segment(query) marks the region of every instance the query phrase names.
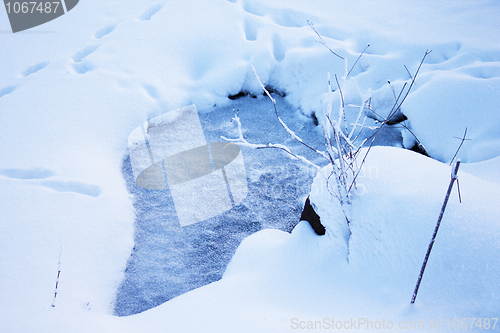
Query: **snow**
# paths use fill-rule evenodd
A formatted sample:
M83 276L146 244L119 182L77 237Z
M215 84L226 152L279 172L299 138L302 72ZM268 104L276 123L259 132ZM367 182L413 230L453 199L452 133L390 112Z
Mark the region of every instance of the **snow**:
M370 152L365 167L370 171L358 179L363 191L353 201L352 210L351 235L348 245L348 255L343 251L339 251L344 260L337 259L336 262L348 262L348 266L337 271L344 283L355 290L382 295L385 302L390 305L405 304L414 286L450 180L451 167L415 153L397 148L376 147ZM497 285L498 273L492 267L499 244L495 235L498 231L498 209L494 204L499 188L459 170L459 179L463 202L459 204L456 186L446 209L443 221L428 264L417 300L418 310L426 313L476 313L484 317L494 315L499 303ZM334 210L335 205L318 191L310 199L316 206L328 231L335 235L339 224L345 224ZM438 299L446 294L447 308L429 309L443 301ZM316 188L325 188L325 179L318 175L315 180ZM428 188L434 188L434 192L429 192ZM418 168L409 168L416 164Z
M462 160L470 162L480 162L500 155L500 138L498 128L500 124L500 115L496 110L500 102L500 78L496 76L489 66L484 66L484 74L480 74L479 67L473 68L467 65L466 71L458 70L438 72L429 81L418 88L408 99L402 109L411 121L411 125L414 132L423 143L430 155L444 162L450 162L455 153L467 127L467 138L473 140L465 145L458 155Z
M353 201L354 220L351 225L352 234L347 246L345 236L335 232L344 221L340 220L331 201L318 190L311 198L327 228L326 236L317 236L307 222L299 223L291 234L276 230L264 230L254 234L243 241L229 264L222 280L188 293L147 312L125 318L131 324L147 323L147 330L156 331L154 321L159 320L165 325L178 325L171 328L185 331L200 330L209 332L238 330L249 332L257 330L282 332L291 330L293 317L305 321L322 321L326 318L345 320L363 318L399 322L422 321L429 330L429 319L440 320L441 329L446 327L445 318L495 317L500 303L497 268L499 263L497 254L500 244L496 236L500 228L497 222L498 210L494 203L499 194L500 188L475 177L459 171L463 201L459 204L456 190L452 195L432 252L415 306L409 305L414 286L444 198L450 177L450 167L413 152L396 148L376 147L370 154L366 165L367 173L360 179L366 191ZM316 188L326 190L324 178L319 174L314 181ZM175 316L188 317L195 313L196 319L175 321ZM409 165L418 165L409 172Z
M151 0L136 2L86 0L59 18L27 31L11 34L6 12L0 9L0 74L0 245L0 323L4 332L137 332L141 331L276 332L293 330L291 320L363 317L375 320L426 320L440 318L443 326L446 318L498 317L498 218L500 137L499 130L500 46L498 42L500 5L495 1L409 1L402 5L396 0L350 2L278 0L272 2L256 0L170 2ZM346 104L360 105L360 94L372 93L372 110L386 117L395 101L388 79L397 93L410 78L405 65L413 76L427 48L431 51L401 111L408 117L406 124L421 141L433 160L396 147L413 145L411 137L397 125L390 127L380 142L395 147L375 148L371 151L351 207L354 218L350 235L335 204L325 192L324 179L319 174L310 188L311 198L327 227L327 235L318 238L304 221L298 224L291 234L278 230L262 230L244 239L220 280L177 297L153 309L128 317L117 317L113 313L115 299L134 247L135 223L138 213L121 170L130 144L146 145L140 125L175 109L195 104L202 120L207 143L213 133L235 138L229 116L210 133L205 116L239 107L245 139L250 143L283 144L321 166L318 156L310 157L280 128L274 112L264 113L273 106L254 108L250 98L234 102L226 97L244 90L265 100L252 66L264 84L286 93L281 119L304 140L315 136L322 150L321 130L312 126L312 116L323 117L331 100L334 114L340 102L337 86L332 80L333 93L328 91L327 74L343 76L346 64L318 42L306 20L310 20L332 50L347 58L349 69L369 42L370 46L354 68L343 92ZM454 189L414 307L408 304L450 177L449 161L458 147L466 126L470 140L465 142L458 156L464 161L458 174L463 203L459 204ZM243 160L259 163L245 166L249 180L257 179L276 163L288 163L288 157L272 159L277 152L242 150ZM259 125L278 124L268 130L245 132L252 122ZM61 270L55 307L51 307L60 256ZM291 199L294 213L305 199L303 192ZM272 212L262 213L271 219L261 224L276 228L283 220L272 221ZM350 107L347 124L356 121L359 109ZM253 154L264 154L263 162Z

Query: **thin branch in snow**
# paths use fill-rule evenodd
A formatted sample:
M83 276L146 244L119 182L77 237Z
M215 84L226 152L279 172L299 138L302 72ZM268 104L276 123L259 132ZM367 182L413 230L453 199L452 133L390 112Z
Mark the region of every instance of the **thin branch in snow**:
M274 104L275 104L275 100L271 95L267 89L265 87L257 73L256 70L253 65L251 66L256 77L260 85L266 94L271 100L273 103Z
M327 152L329 156L330 163L333 163L333 157L339 153L335 147L333 147L329 133L327 134L327 130L331 129L329 128L331 127L326 126L324 122L321 123L322 127L325 141L325 145L327 148Z
M414 77L412 77L411 83L405 95L399 105L395 104L396 108L393 107L394 110L396 110L400 109L401 105L402 105L409 94L415 82L417 76L425 59L432 51L433 50L426 50L426 51L415 73Z
M335 79L338 87L341 99L341 105L343 109L344 107L344 101L342 89L340 85L338 80L337 75L335 75Z
M338 128L337 124L334 125L329 117L326 118L329 120L331 126L338 132L339 136L340 137L345 141L347 145L351 147L353 149L357 149L348 137Z
M355 123L351 125L352 127L351 131L348 135L349 140L351 139L353 134L357 127L358 127L360 118L364 111L365 105L366 105L368 100L371 99L371 90L369 89L367 95L362 94L361 90L359 86L356 81L352 78L355 84L358 91L359 96L361 100L361 106L358 106L359 109L357 117ZM346 134L348 133L347 128L347 124L346 127ZM362 131L363 130L363 126L362 125L361 130ZM345 120L345 115L344 118Z
M342 119L344 123L345 129L345 133L348 133L347 120L346 120L344 96L342 94L342 101L341 108L339 108L339 118L338 122L340 125ZM344 92L346 89L346 85L348 74L348 61L347 57L344 61L344 76L340 77L342 78L342 88Z
M231 119L237 124L238 132L238 138L234 139L228 138L224 136L220 138L226 141L235 143L241 146L254 149L268 149L270 148L283 150L292 157L312 166L320 170L320 167L308 160L304 157L293 153L289 150L289 148L283 145L277 144L271 144L266 145L262 144L253 144L248 142L244 137L242 132L242 128L240 120L237 114L235 114L235 117ZM325 154L321 156L326 157Z
M51 306L54 307L55 307L55 303L58 292L58 287L61 270L61 260L62 246L60 246L60 249L58 261L58 271L56 279L55 287L54 291L54 295L53 300Z
M325 153L316 149L312 147L306 143L293 131L283 122L279 116L277 109L276 102L276 100L274 99L261 81L254 67L252 65L252 68L258 81L260 85L263 89L272 102L274 107L275 114L278 120L282 126L287 132L291 137L306 147L324 157L326 157Z
M346 77L350 76L349 75L352 71L359 60L363 55L367 49L370 45L371 44L367 44L367 45L360 55L359 56L351 68L349 72L348 72Z
M441 209L435 229L427 250L417 281L411 301L411 305L415 302L419 288L430 254L438 232L441 221L443 216L455 181L458 177L457 175L458 171L461 161L458 159L455 166L452 169L451 178L449 186Z
M454 160L461 148L464 142L464 141L468 141L472 139L470 139L466 138L467 132L467 128L466 126L464 134L462 138L458 138L456 139L461 139L461 142L458 148L449 164L451 166Z
M388 117L384 120L379 128L374 135L372 140L364 156L358 171L354 176L353 182L351 184L348 191L350 191L361 171L362 166L363 166L370 151L373 146L376 139L384 126L400 107L407 97L411 90L414 84L419 72L422 65L426 58L432 51L427 50L424 55L412 79L411 83L402 100L398 105L398 101L404 90L406 83L403 87L400 94L397 99L391 110Z
M329 71L327 74L327 78L328 90L329 92L333 92L333 90L331 84L331 76Z
M412 78L413 80L413 77L408 69L406 65L404 65L405 68L411 80Z
M343 60L344 60L344 58L338 54L333 51L326 43L323 39L321 35L318 33L313 24L310 20L307 20L308 23L311 28L316 34L319 38L319 41L316 41L326 47L331 53Z
M414 137L417 142L419 146L425 150L425 148L423 144L422 144L418 138L404 122L403 123L402 121L401 126L409 132Z
M397 102L397 99L394 87L393 86L390 81L389 79L388 81L387 81L393 93L394 98Z

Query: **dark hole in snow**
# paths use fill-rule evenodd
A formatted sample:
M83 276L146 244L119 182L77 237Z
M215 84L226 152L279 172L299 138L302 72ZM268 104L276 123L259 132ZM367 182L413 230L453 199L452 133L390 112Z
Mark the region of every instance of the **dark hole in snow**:
M388 120L387 124L389 125L393 125L398 124L408 119L402 112L398 111L389 119Z
M308 221L312 228L313 228L317 235L324 235L325 233L325 228L321 223L320 218L315 211L310 202L310 200L308 196L307 198L300 219L302 221Z
M430 157L430 156L423 145L420 143L416 142L412 148L410 150L414 151L425 156Z
M311 115L311 117L315 126L318 126L319 125L319 121L314 111Z
M234 95L230 95L227 97L231 100L236 100L244 97L249 95L253 98L257 98L257 96L248 92L244 91L240 91L240 92Z
M270 85L266 85L265 87L268 92L272 94L275 94L281 97L286 97L286 92L280 90Z

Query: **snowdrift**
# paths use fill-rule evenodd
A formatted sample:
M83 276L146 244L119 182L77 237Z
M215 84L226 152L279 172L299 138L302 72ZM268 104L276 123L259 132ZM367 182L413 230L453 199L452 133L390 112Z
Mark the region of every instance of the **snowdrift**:
M499 186L461 171L458 172L463 203L459 203L456 187L450 199L424 275L416 303L410 306L411 296L449 183L451 171L449 166L416 153L399 148L377 147L372 149L364 167L365 172L359 181L358 194L353 200L352 234L348 240L338 231L346 221L338 209L336 200L323 193L326 189L324 174L328 174L328 166L315 178L311 198L327 230L324 236L317 236L307 222L301 222L290 234L275 230L264 230L244 239L229 265L222 280L184 295L147 312L122 319L130 324L146 323L147 331L155 332L168 325L176 330L214 332L239 330L244 332L267 331L279 332L296 331L296 324L319 321L324 329L331 320L344 322L364 318L374 322L413 323L422 322L424 330L430 330L430 320L434 324L438 320L441 329L446 330L446 319L461 318L497 318L500 305L498 259L500 225L498 221L500 210L495 203L500 193ZM196 320L184 320L179 318L189 318L191 313ZM478 327L473 327L472 331L480 331Z

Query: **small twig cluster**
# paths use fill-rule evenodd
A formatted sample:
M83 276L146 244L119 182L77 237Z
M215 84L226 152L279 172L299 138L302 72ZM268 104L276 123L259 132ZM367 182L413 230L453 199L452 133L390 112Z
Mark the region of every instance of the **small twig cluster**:
M382 120L374 127L365 126L367 115L367 110L374 112L371 108L371 89L365 95L361 91L354 78L348 77L356 64L369 46L368 44L349 71L347 59L334 52L326 43L310 21L307 21L319 38L319 42L335 55L344 60L345 66L344 75L339 79L335 74L335 82L340 98L340 103L337 115L332 113L332 103L334 91L332 87L330 73L328 73L328 85L329 97L325 119L321 122L325 143L326 151L316 149L306 143L282 121L277 110L276 101L261 81L253 67L255 75L265 93L273 103L276 117L282 126L294 140L328 160L332 168L331 174L327 177L327 186L331 195L338 199L343 212L349 229L351 221L349 207L353 189L356 189L356 181L370 151L382 129L399 110L413 87L419 71L426 57L431 52L427 50L415 74L411 75L405 66L411 78L410 84L405 83L397 96L394 90L395 101L388 116L384 118L379 116ZM236 113L233 121L238 125L239 138L231 139L224 137L222 139L236 143L240 145L256 149L266 149L271 148L283 150L293 158L298 159L319 169L319 167L304 157L294 153L286 146L279 144L251 144L243 136L239 117ZM358 108L358 112L355 123L348 125L346 118L346 107L344 97L347 80L352 80L357 88L360 100L360 105L346 105ZM376 131L360 143L356 143L365 127ZM367 145L367 149L358 166L360 150ZM332 177L335 181L336 186L329 185Z
M433 51L427 50L424 55L415 73L412 77L409 87L406 81L403 86L392 107L387 117L385 117L378 129L369 139L371 139L371 142L360 165L360 169L356 175L355 180L358 176L362 166L363 166L368 155L376 139L380 133L382 129L398 111L403 103L406 99L414 85L416 79L421 67L425 60L425 58Z
M270 149L268 148L278 149L282 150L291 156L292 158L300 160L303 162L312 166L319 170L321 168L303 156L293 153L287 146L280 144L254 144L250 143L244 138L242 130L241 122L236 111L235 112L235 117L231 119L237 124L238 134L238 138L234 139L228 138L224 136L221 136L222 139L226 141L237 143L238 145L254 149ZM324 157L327 158L324 152L315 149L306 143L289 128L283 121L279 116L276 105L276 101L268 90L261 81L256 72L255 68L252 66L256 77L262 88L273 104L276 117L280 123L284 128L292 137L303 145Z

